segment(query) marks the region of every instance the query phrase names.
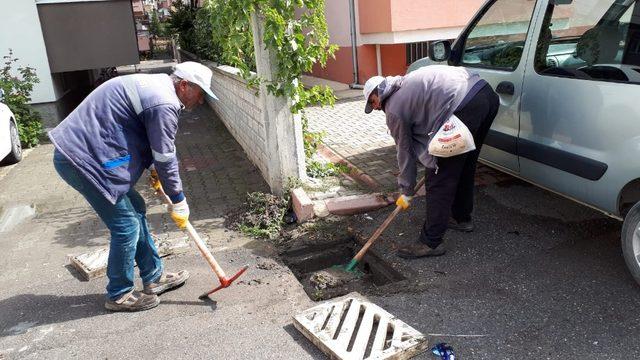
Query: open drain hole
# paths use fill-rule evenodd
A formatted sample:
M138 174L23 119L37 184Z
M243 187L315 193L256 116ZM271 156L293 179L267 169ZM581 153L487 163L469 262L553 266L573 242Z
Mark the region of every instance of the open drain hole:
M303 286L310 298L317 301L341 296L353 291L364 291L406 279L405 277L390 265L369 251L359 264L358 268L365 275L360 278L335 287L319 290L309 281L313 274L321 270L325 270L337 265L346 266L361 247L353 238L348 240L313 246L309 246L288 251L281 254L283 261L290 269Z

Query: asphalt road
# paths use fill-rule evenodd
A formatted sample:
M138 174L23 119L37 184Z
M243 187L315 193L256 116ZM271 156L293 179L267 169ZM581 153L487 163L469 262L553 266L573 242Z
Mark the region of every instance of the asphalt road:
M640 287L626 269L620 246L621 222L539 188L514 179L510 181L479 188L476 197L475 221L476 231L468 234L449 232L446 237L449 250L445 256L409 261L395 257L396 246L416 240L424 217L425 199L418 199L389 229L374 250L399 269L403 269L409 280L400 293L385 295L383 291L374 292L370 299L423 332L434 335L431 342L447 342L454 347L458 359L640 359ZM359 216L350 225L364 233L371 233L392 209L385 209L366 216ZM430 354L423 354L423 358L431 358Z
M621 223L575 203L519 181L511 180L479 187L476 199L475 230L472 234L447 233L448 252L444 257L409 261L395 257L396 246L416 239L424 216L425 199L417 199L409 211L401 214L373 249L408 278L401 286L380 288L365 294L369 299L430 337L431 344L443 341L452 345L459 359L640 359L640 287L628 273L621 253L619 235ZM65 254L80 253L106 244L106 233L84 203L52 176L49 148L41 147L3 178L0 204L37 202L38 215L25 228L0 235L0 327L0 358L167 358L284 359L323 358L316 347L290 326L292 316L313 305L289 270L280 264L265 267L258 264L277 258L275 251L264 250L265 242L252 241L222 228L223 218L203 219L195 224L206 233L218 258L226 269L249 263L250 269L239 284L216 295L213 302L198 302L197 295L212 286L211 272L195 252L165 260L169 269L187 268L193 275L185 287L163 296L161 307L141 314L111 314L102 309L105 278L81 283L63 266ZM388 208L377 212L339 220L321 228L344 234L348 226L370 235L392 209ZM151 207L151 219L160 216L161 207ZM417 358L433 359L428 352Z

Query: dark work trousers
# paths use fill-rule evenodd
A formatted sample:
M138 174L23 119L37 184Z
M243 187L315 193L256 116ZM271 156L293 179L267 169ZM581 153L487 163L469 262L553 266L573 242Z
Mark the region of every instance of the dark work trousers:
M443 237L447 229L448 221L450 217L459 222L470 221L473 208L474 182L477 161L483 143L499 108L499 97L490 86L484 86L465 106L454 113L469 129L473 136L476 147L475 151L447 158L438 158L438 169L426 169L426 193L427 215L419 240L433 249L443 242Z

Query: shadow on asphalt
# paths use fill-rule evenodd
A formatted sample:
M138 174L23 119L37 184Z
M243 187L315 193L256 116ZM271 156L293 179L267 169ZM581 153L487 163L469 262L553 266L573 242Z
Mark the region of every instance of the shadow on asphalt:
M110 233L104 224L98 217L92 208L87 207L85 208L76 208L39 214L34 221L52 225L52 227L57 224L66 224L66 226L56 229L53 239L53 243L62 245L67 248L105 247L109 245L110 237ZM155 213L153 214L147 214L147 221L151 228L152 234L158 234L165 231L159 224L162 224L162 214ZM156 225L154 229L151 224Z
M162 300L160 306L164 305L195 306L204 306L211 307L212 312L213 311L217 310L217 303L216 301L211 299L212 298L207 298L200 301L180 301Z
M3 320L0 326L0 337L16 335L22 334L27 332L29 328L38 325L61 323L78 319L90 318L96 316L104 315L111 313L104 308L104 302L105 298L104 294L92 294L73 296L39 295L33 294L21 294L0 301L0 314L3 314Z
M68 264L64 266L75 279L81 282L87 282L90 280L88 280L82 276L74 266L70 264Z
M33 294L21 294L0 301L0 313L3 317L0 327L0 338L8 336L18 335L26 333L31 327L52 324L62 323L75 320L107 315L116 313L104 309L105 295L101 293L73 296L39 295ZM172 305L185 306L197 306L210 307L212 312L217 309L217 302L209 298L199 301L180 301L162 300L160 306Z
M283 328L301 348L302 348L314 359L326 359L327 357L312 343L303 335L295 328L293 324L290 324L283 327Z

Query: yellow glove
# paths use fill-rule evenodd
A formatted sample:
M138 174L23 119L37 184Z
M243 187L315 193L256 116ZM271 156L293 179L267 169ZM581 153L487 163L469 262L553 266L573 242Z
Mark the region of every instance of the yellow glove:
M396 202L396 205L400 207L404 210L408 209L410 205L410 202L412 198L412 196L402 195L400 196L399 196Z
M154 168L150 168L149 184L156 192L160 191L161 187L161 185L157 172Z
M180 202L172 205L170 214L172 219L180 229L184 229L187 225L189 216L189 208L185 198Z

